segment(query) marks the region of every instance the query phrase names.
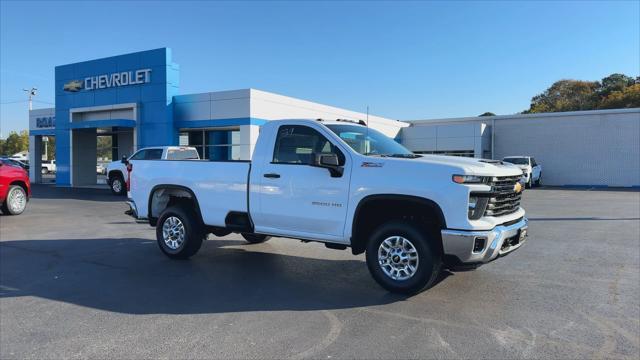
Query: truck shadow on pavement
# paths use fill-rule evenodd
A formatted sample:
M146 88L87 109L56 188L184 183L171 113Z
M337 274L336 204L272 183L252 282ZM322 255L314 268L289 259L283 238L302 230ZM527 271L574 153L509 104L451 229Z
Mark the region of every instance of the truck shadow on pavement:
M386 304L403 300L407 297L389 293L380 288L369 275L365 262L358 260L330 260L278 254L268 243L251 246L242 241L217 240L206 241L198 254L189 260L171 260L161 254L154 240L133 238L129 239L99 239L3 241L0 245L0 298L34 296L102 310L132 314L189 314L257 311L301 311L351 308Z
M93 201L110 202L124 202L127 196L123 196L112 194L108 188L101 189L91 188L76 188L54 187L54 185L42 184L32 184L32 198L37 199L67 199Z

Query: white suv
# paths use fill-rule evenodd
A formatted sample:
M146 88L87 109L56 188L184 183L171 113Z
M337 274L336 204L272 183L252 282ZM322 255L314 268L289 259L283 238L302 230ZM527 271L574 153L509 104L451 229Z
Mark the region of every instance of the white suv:
M515 165L522 169L526 184L527 189L533 186L531 185L540 186L542 183L542 167L536 161L534 157L526 156L510 156L505 158L501 161L510 163Z

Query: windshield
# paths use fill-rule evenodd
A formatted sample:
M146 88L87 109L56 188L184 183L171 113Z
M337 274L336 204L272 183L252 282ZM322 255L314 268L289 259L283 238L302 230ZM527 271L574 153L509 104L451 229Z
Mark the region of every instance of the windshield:
M373 129L364 126L350 125L336 125L332 124L326 126L336 134L353 149L357 152L364 155L379 156L397 156L418 157L416 155L392 139Z
M518 158L504 158L503 161L506 162L513 164L524 165L528 165L529 163L527 158L520 157Z

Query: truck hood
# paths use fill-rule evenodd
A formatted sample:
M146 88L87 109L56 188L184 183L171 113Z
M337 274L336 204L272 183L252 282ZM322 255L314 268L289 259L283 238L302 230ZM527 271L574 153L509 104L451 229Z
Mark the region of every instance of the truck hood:
M480 159L463 157L435 155L423 155L422 157L413 159L402 159L408 161L414 161L429 164L434 164L455 167L463 171L463 174L469 175L486 176L509 176L522 175L522 170L518 167L514 165L495 160Z

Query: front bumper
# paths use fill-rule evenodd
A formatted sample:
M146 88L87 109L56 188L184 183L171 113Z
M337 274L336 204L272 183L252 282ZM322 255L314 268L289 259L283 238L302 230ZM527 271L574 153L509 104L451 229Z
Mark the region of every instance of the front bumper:
M516 250L526 242L528 235L528 220L523 218L514 224L506 225L500 225L491 230L483 231L443 230L441 232L442 237L443 249L446 256L454 257L459 264L480 264L489 262L499 257Z

